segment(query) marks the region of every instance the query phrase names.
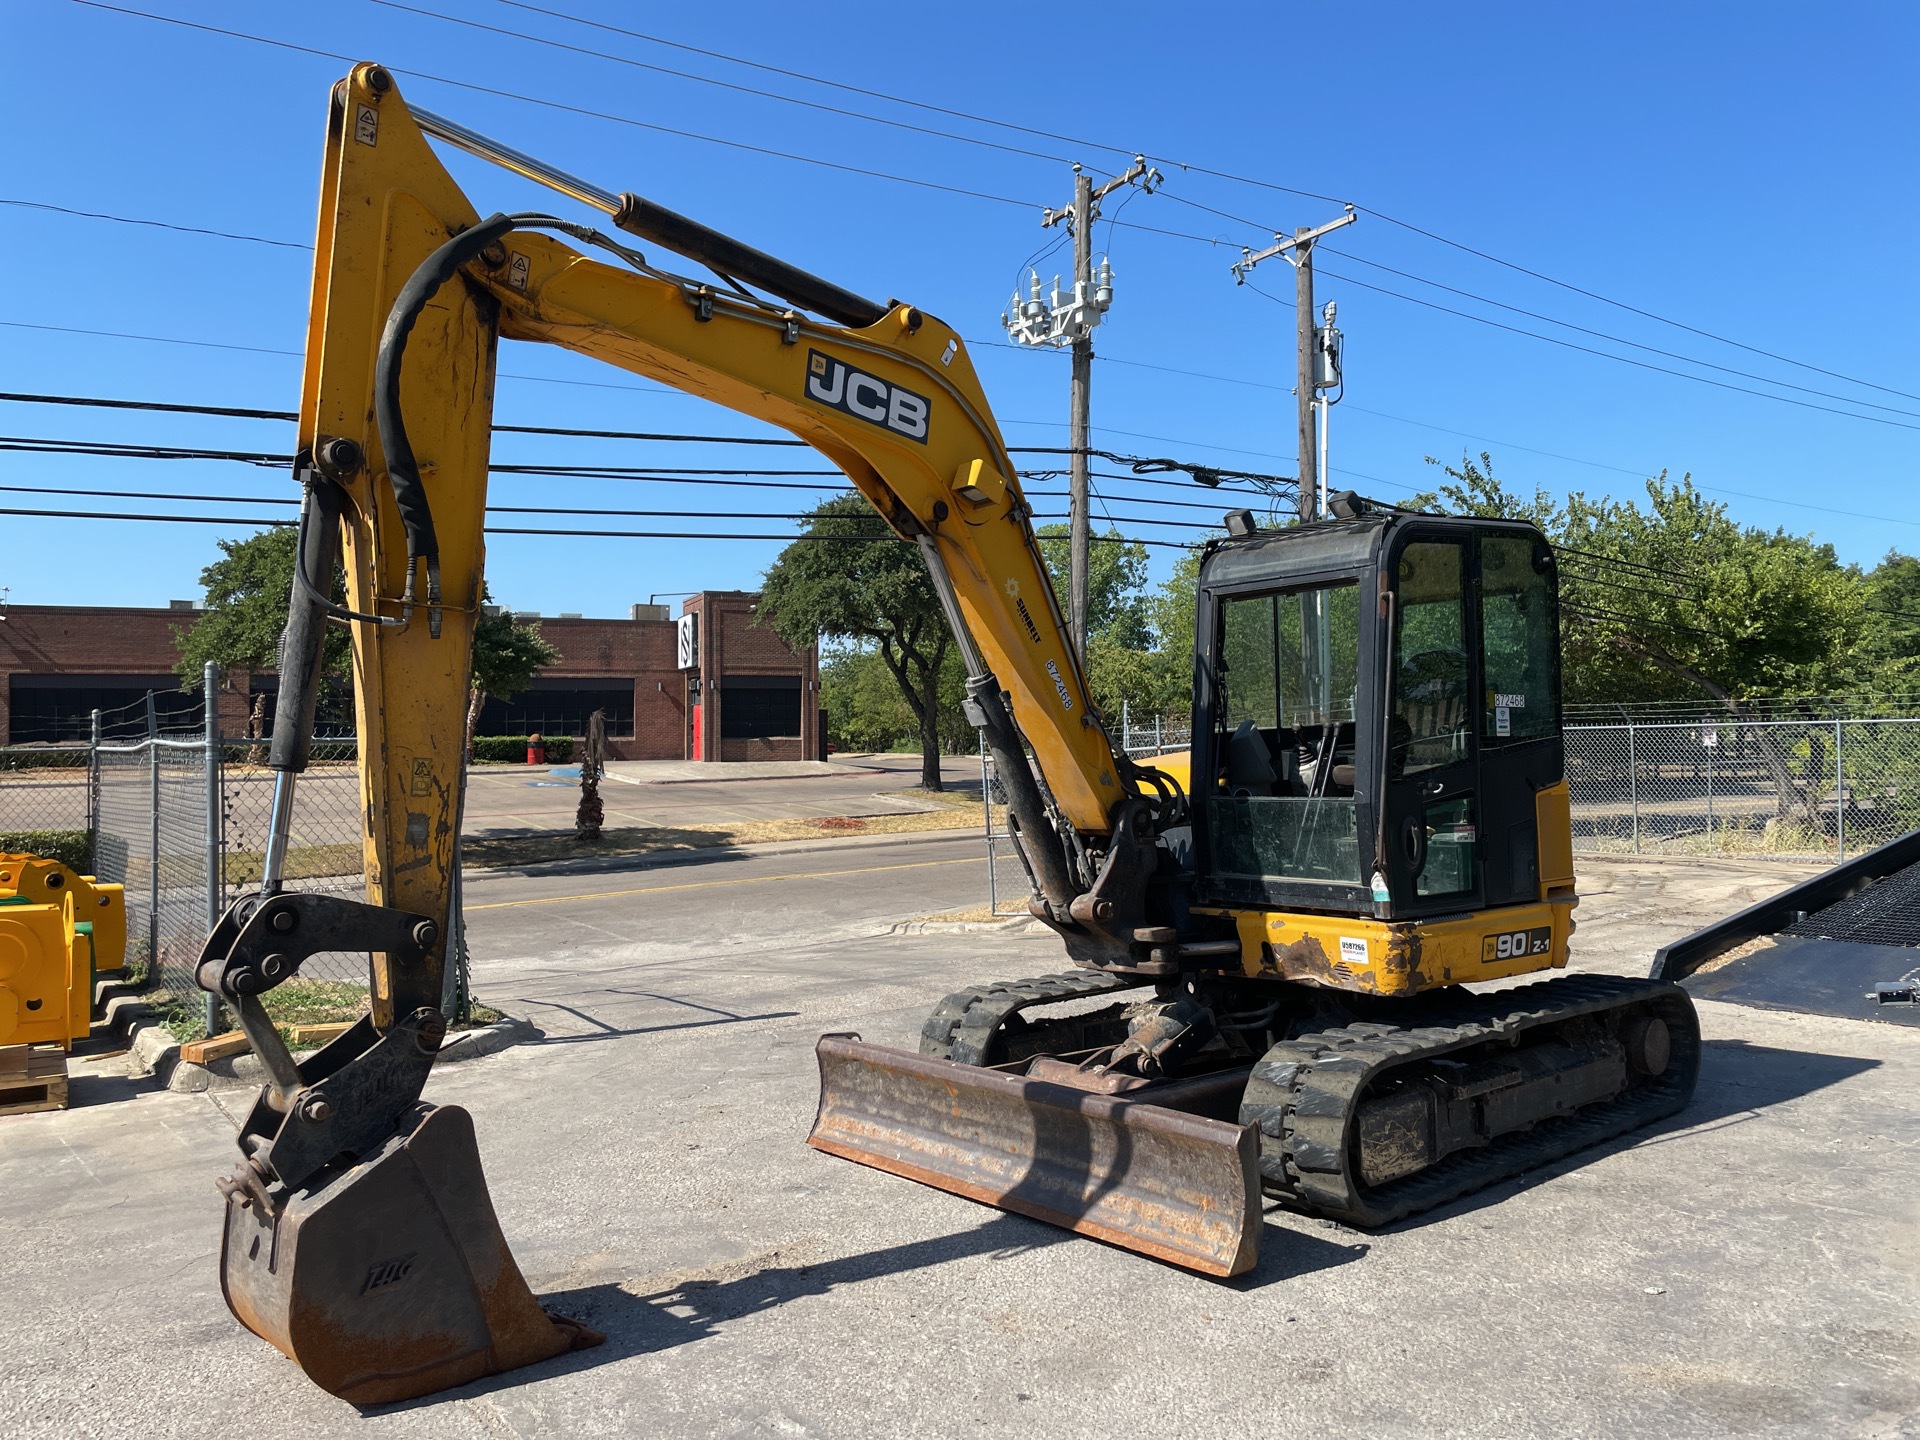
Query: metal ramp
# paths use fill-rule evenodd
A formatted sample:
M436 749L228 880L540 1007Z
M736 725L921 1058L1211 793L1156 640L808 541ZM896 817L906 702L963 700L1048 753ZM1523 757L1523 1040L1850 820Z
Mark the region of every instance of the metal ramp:
M1697 997L1781 1010L1920 1025L1920 853L1920 831L1914 831L1660 950L1651 971L1654 979L1684 982Z

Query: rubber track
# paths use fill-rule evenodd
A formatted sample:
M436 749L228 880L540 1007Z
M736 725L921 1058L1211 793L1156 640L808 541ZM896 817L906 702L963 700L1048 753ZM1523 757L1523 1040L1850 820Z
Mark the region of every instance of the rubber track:
M1490 995L1437 999L1420 1017L1430 1023L1410 1027L1361 1022L1275 1045L1254 1069L1242 1102L1241 1121L1260 1127L1263 1187L1294 1207L1360 1227L1380 1226L1447 1202L1679 1111L1691 1097L1699 1066L1700 1038L1691 1000L1678 985L1615 977L1582 976L1557 979ZM1530 1031L1630 1005L1649 1003L1667 1023L1673 1042L1668 1070L1610 1099L1493 1140L1488 1146L1455 1152L1431 1167L1378 1188L1365 1187L1354 1172L1353 1116L1373 1081L1390 1071L1492 1041L1516 1041Z
M970 1065L986 1065L994 1037L1009 1018L1025 1008L1135 989L1154 982L1096 971L1082 970L1012 982L989 984L960 990L945 997L923 1025L919 1053Z

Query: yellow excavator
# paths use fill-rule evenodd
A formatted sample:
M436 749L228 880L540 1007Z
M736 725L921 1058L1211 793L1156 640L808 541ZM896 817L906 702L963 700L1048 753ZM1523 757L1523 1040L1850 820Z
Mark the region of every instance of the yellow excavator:
M1358 1225L1380 1225L1675 1111L1691 1094L1700 1052L1692 1005L1677 985L1585 975L1478 993L1465 987L1565 966L1576 901L1560 725L1555 571L1550 547L1527 524L1399 514L1344 496L1326 522L1267 531L1238 511L1199 569L1191 756L1137 765L1111 744L1062 620L1018 478L959 335L912 305L862 298L638 196L609 192L403 101L388 71L362 63L331 93L296 463L305 498L271 757L277 784L262 885L228 912L204 949L198 980L230 1006L272 1076L243 1127L227 1195L221 1279L231 1310L330 1391L362 1405L418 1396L598 1342L594 1331L542 1309L519 1273L492 1210L469 1117L419 1100L444 1030L440 999L461 818L463 722L481 577L495 357L499 338L559 344L784 428L828 457L923 558L968 671L966 709L994 757L1037 918L1059 934L1071 965L1062 974L960 990L933 1009L916 1053L826 1035L812 1146L1212 1275L1238 1274L1256 1263L1263 1197ZM306 766L323 629L352 627L364 806L366 901L291 891L281 884L297 777ZM373 1010L355 1029L298 1064L279 1040L260 998L316 953L368 952ZM619 231L703 265L713 279L686 278L594 228L543 213L479 215L434 155L429 136L610 215ZM346 603L327 598L344 562Z

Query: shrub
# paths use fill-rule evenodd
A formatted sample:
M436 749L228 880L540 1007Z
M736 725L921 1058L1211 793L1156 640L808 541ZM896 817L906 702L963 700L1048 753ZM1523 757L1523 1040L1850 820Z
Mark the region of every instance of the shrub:
M82 874L93 873L93 835L88 830L28 830L0 833L0 852L24 852L57 861Z
M529 736L516 736L479 736L475 738L473 759L477 762L512 763L525 763ZM568 764L573 758L575 742L573 737L555 736L544 739L547 764Z
M88 765L88 751L84 748L50 747L46 748L22 747L0 749L0 770L13 771L40 769L56 769L85 770Z

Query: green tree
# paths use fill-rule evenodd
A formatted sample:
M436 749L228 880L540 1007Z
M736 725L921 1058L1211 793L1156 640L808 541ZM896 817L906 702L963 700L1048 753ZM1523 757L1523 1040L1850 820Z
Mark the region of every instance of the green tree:
M1459 467L1448 465L1432 456L1425 457L1426 464L1440 466L1449 480L1435 490L1414 496L1403 508L1418 510L1437 510L1450 514L1528 520L1552 538L1562 527L1565 517L1562 505L1537 485L1531 498L1522 497L1508 490L1495 475L1491 454L1483 450L1477 461L1464 454Z
M770 625L789 645L799 650L829 640L871 647L892 677L915 722L922 754L922 785L929 790L941 790L941 680L953 640L917 547L899 543L862 495L848 494L825 501L810 512L803 525L807 536L787 546L765 573L756 622Z
M490 696L506 700L526 689L540 670L561 661L561 653L542 636L538 623L522 623L502 607L490 615L484 610L475 624L469 704L466 719L466 749L471 757L474 736L485 702ZM490 597L482 586L483 603Z
M242 539L217 541L222 557L204 569L200 578L205 594L205 611L189 630L176 633L179 657L176 667L185 689L198 688L205 663L211 661L223 669L263 670L278 667L281 638L286 624L298 540L295 528L281 526ZM351 660L351 639L344 629L328 627L323 654L323 706L336 702L348 683ZM250 730L259 733L265 694L256 697ZM337 570L331 592L337 603L344 598L344 577Z
M1144 598L1148 566L1147 548L1136 541L1125 541L1111 526L1103 535L1096 535L1089 549L1088 584L1088 637L1109 637L1127 648L1144 649L1151 642ZM1063 615L1067 613L1070 581L1070 526L1064 522L1038 526L1034 532Z
M1574 492L1562 503L1537 488L1531 500L1512 493L1494 477L1491 457L1483 452L1478 464L1466 458L1435 495L1419 497L1456 513L1532 519L1560 552L1563 692L1569 702L1620 704L1687 697L1705 698L1734 718L1759 719L1757 700L1831 692L1858 673L1866 640L1870 586L1829 547L1805 536L1741 526L1685 476L1673 482L1665 472L1645 482L1645 502ZM1832 764L1819 753L1792 754L1764 727L1750 732L1775 784L1777 818L1816 827ZM1896 565L1886 573L1889 590L1899 587L1904 571ZM1824 743L1817 735L1801 743L1818 753Z
M1920 558L1892 551L1865 578L1866 607L1860 651L1862 685L1873 690L1902 688L1920 669Z

